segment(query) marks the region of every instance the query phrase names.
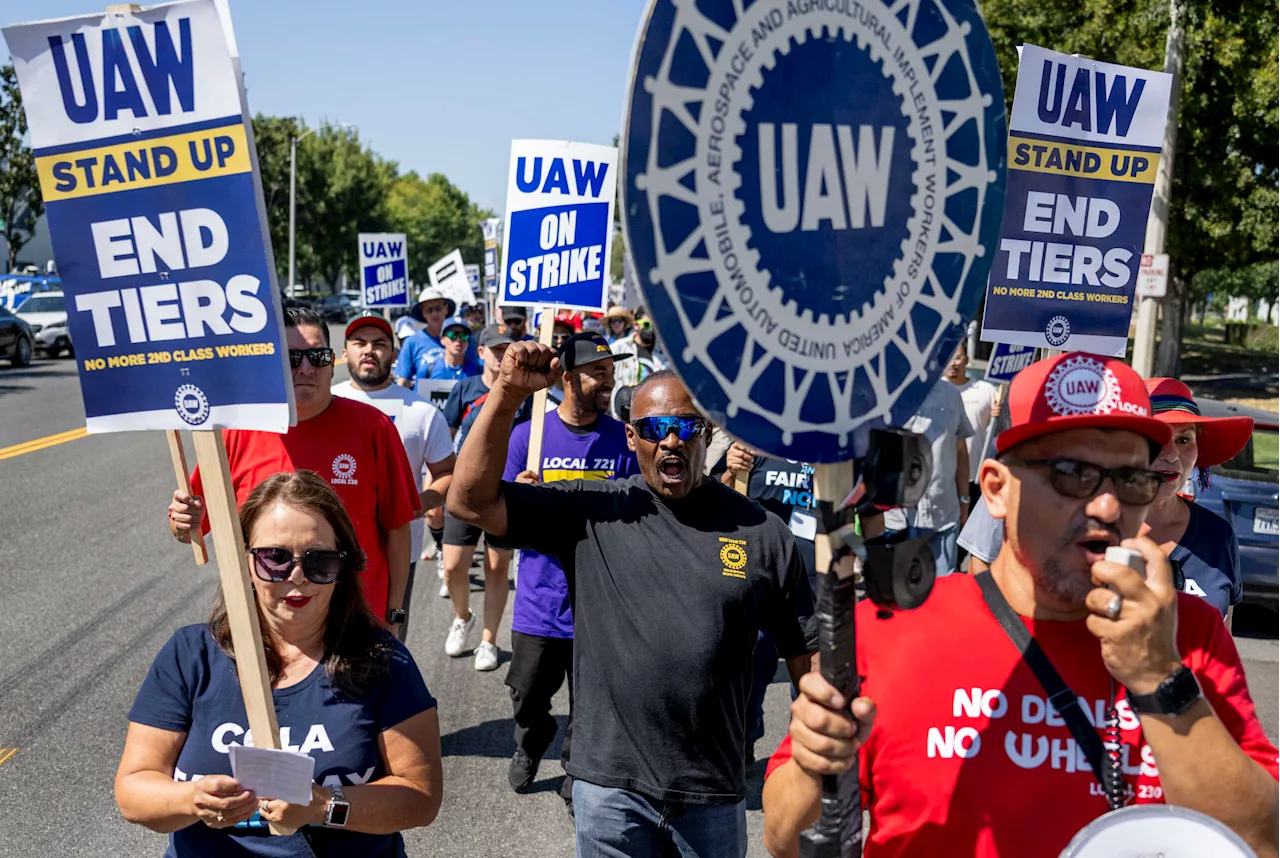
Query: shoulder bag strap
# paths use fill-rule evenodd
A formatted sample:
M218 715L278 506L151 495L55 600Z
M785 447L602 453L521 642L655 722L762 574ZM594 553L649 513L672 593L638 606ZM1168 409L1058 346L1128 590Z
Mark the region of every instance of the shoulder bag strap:
M1111 771L1104 766L1105 751L1101 737L1080 708L1077 696L1066 684L1038 644L1028 631L1022 620L1010 607L990 573L985 571L975 576L987 605L999 624L1020 652L1024 661L1032 671L1048 696L1048 701L1061 716L1084 754L1100 783L1107 789L1110 785L1105 773Z

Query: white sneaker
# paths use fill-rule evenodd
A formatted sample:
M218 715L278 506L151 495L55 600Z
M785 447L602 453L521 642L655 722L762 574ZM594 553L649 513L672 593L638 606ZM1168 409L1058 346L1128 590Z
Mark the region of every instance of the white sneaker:
M495 644L488 642L482 641L475 650L474 657L474 669L477 671L492 671L498 667L499 655L498 649Z
M439 595L442 598L448 598L450 595L448 585L445 579L445 570L443 560L442 552L436 557L437 569L437 575L441 582L440 586Z
M457 657L469 649L466 645L468 636L475 623L474 613L470 612L468 618L464 620L455 617L452 623L445 642L445 653L451 657Z

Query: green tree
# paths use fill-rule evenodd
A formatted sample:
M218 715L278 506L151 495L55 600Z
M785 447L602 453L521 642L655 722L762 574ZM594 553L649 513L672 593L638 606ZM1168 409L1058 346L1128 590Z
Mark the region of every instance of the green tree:
M389 230L406 233L408 249L408 269L410 279L420 285L428 282L427 268L453 249L458 248L466 262L481 263L483 258L483 239L479 225L481 220L494 216L490 210L479 208L466 193L455 186L442 174L432 173L424 181L415 171L394 178L390 186L386 208Z
M1171 256L1171 274L1156 373L1177 375L1183 322L1197 273L1213 269L1241 269L1275 258L1278 239L1277 206L1280 201L1277 150L1278 49L1275 5L1257 0L1183 0L1186 35L1178 135L1166 250ZM1007 101L1012 102L1017 68L1016 47L1023 42L1101 60L1150 69L1163 69L1165 38L1169 20L1169 0L984 0L982 7L1002 71Z
M274 252L278 282L287 287L288 263L289 160L291 139L303 132L304 128L295 117L270 117L259 114L252 119L271 241Z
M18 251L33 237L37 221L44 210L32 149L26 141L27 131L26 117L13 64L0 67L0 218L3 222L0 232L8 246L8 271L16 267Z

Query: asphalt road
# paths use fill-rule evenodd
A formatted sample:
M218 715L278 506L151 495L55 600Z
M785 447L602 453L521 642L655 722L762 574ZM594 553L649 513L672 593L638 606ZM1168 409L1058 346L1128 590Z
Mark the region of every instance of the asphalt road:
M133 697L155 653L176 627L206 620L217 582L213 566L195 567L189 550L170 539L163 511L174 486L166 446L159 433L128 433L84 437L14 455L11 447L84 427L74 362L63 358L19 370L0 364L0 854L6 856L161 855L165 838L122 821L112 799L112 784ZM573 827L556 792L560 783L558 764L545 764L531 795L515 796L506 785L506 765L513 748L509 702L503 681L505 666L485 675L472 671L470 658L448 659L442 649L450 614L426 563L415 597L409 644L440 706L445 783L445 800L436 824L408 834L410 854L522 856L572 855ZM1277 732L1277 644L1273 639L1239 641L1263 723L1274 742ZM779 680L770 689L762 754L777 744L785 727L786 686ZM763 856L759 794L763 762L753 768L749 800L750 856ZM504 627L499 642L508 658L510 632ZM473 607L480 612L480 592L473 592Z

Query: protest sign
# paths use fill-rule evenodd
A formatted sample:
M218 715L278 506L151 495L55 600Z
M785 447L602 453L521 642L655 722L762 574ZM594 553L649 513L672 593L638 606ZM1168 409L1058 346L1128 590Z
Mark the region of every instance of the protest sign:
M53 247L62 278L89 431L233 427L284 432L294 419L280 308L251 149L251 129L241 110L238 81L213 2L190 2L138 12L116 12L9 27L3 30L21 86Z
M358 244L362 307L368 308L397 307L407 307L410 303L407 269L407 243L405 234L373 233L359 233Z
M489 218L481 222L481 227L484 240L484 277L485 289L487 293L497 293L497 267L498 263L497 250L497 241L500 224L500 220L496 218Z
M102 13L4 28L22 94L54 251L62 277L89 432L166 429L179 486L187 485L178 428L189 427L204 478L206 504L246 712L257 747L279 748L277 721L221 427L285 432L294 421L293 391L253 138L228 12L212 0L194 0L155 7L115 6Z
M503 272L500 285L500 303L506 306L553 306L601 312L605 309L609 262L612 243L617 150L611 147L563 141L517 140L512 143L507 201Z
M1011 382L1016 374L1035 361L1036 349L1032 347L1002 343L997 343L989 360L985 376L986 380L993 382Z
M465 267L460 251L456 249L428 267L428 277L431 285L441 291L446 299L453 301L456 305L456 311L460 311L463 306L475 300L465 272Z
M464 266L465 274L469 285L473 293L478 294L480 290L480 265L469 263Z
M666 353L706 414L755 449L810 463L856 458L871 428L903 424L917 409L961 338L982 296L1002 210L1006 136L999 73L982 20L969 0L937 2L928 27L908 27L885 3L829 4L760 0L747 10L711 23L664 3L653 3L635 57L624 144L624 225L638 280ZM836 89L817 82L842 80Z
M999 245L992 267L981 336L988 341L1124 356L1136 282L1166 120L1172 77L1165 73L1114 65L1025 45L1021 53L1009 135L1009 181Z
M451 392L457 383L457 379L432 379L420 378L416 381L415 392L437 408L443 410Z

